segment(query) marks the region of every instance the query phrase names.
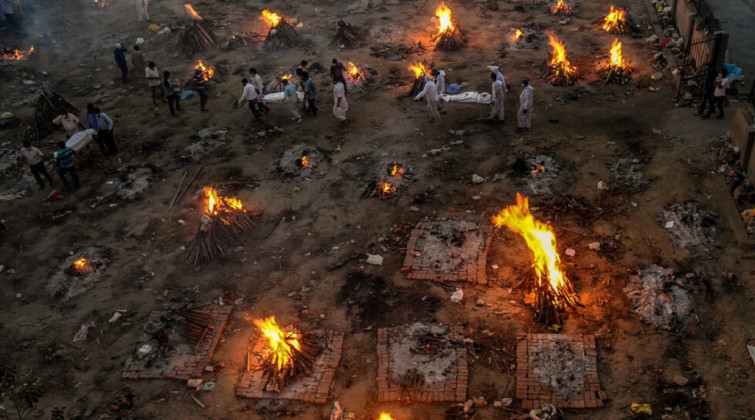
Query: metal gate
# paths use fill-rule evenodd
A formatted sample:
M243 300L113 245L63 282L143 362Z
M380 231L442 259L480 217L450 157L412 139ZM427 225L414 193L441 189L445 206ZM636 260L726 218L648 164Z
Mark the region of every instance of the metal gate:
M686 45L684 57L679 65L680 74L679 72L680 79L676 97L677 101L681 100L684 93L691 91L694 95L703 84L704 70L705 64L711 60L711 52L714 47L715 41L715 34L706 34L698 33L699 37Z

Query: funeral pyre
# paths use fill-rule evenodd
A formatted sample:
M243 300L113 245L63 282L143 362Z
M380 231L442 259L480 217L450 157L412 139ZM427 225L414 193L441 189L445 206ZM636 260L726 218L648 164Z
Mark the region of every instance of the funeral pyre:
M68 102L61 96L54 92L49 92L43 88L35 105L34 112L27 124L27 128L24 138L34 143L40 140L59 129L57 125L52 122L56 117L69 113L78 114L78 109Z
M411 89L408 94L411 98L421 92L424 86L426 76L432 79L431 70L431 66L424 62L416 62L408 68L413 73L414 77L414 82Z
M569 4L566 0L557 0L556 4L550 8L550 13L553 15L570 15L574 13L574 9Z
M362 45L365 36L360 29L340 19L337 24L338 28L330 45L340 48L350 48L348 49L356 48Z
M267 340L267 344L261 365L266 382L265 391L270 392L280 392L290 381L300 377L308 376L312 372L312 367L320 349L314 336L301 332L295 328L282 329L277 323L274 316L263 319L257 319L253 321L261 335L260 339Z
M205 66L202 60L198 60L198 64L194 67L195 70L199 70L202 72L202 76L205 82L209 81L214 75L216 69L212 66Z
M103 273L105 269L110 263L113 254L111 250L94 247L88 247L75 254L71 255L62 262L59 268L52 273L47 284L47 291L55 298L61 301L65 302L82 294L93 287L98 282L103 278Z
M619 34L632 32L632 26L625 9L619 8L615 8L611 4L608 14L599 21L602 30L606 32Z
M282 175L294 177L309 177L315 169L326 159L325 154L315 147L302 143L287 149L284 153L279 163L278 170Z
M392 198L406 179L407 175L405 168L394 160L387 168L386 172L377 180L373 182L368 186L363 195L372 196L377 196L383 199Z
M570 86L579 76L578 70L568 59L565 46L556 36L549 34L549 44L552 49L549 58L544 65L545 80L555 86Z
M437 8L435 14L438 19L438 33L430 40L435 43L435 50L453 51L466 47L467 39L460 29L457 21L453 18L451 10L442 2Z
M348 81L359 89L363 92L365 92L365 87L370 83L371 79L369 72L362 69L352 62L348 62L347 71L348 77Z
M617 39L613 40L608 61L598 69L598 74L602 79L604 83L615 83L624 85L631 80L631 75L633 71L629 63L629 61L624 58L622 52L622 43Z
M261 14L270 27L264 42L264 48L268 51L276 51L296 47L301 43L298 35L291 24L287 20L277 13L264 9Z
M188 261L195 265L208 262L225 253L225 249L234 243L246 232L252 229L254 225L251 214L244 208L242 203L238 198L219 196L212 186L204 187L204 193L207 200L207 205L195 238L188 247Z
M191 19L190 25L181 33L177 46L178 50L189 56L197 52L203 51L214 44L216 40L215 36L208 24L193 8L191 4L184 4L185 9Z
M509 206L493 217L493 224L497 227L506 226L509 230L522 236L526 242L533 255L533 261L532 268L525 278L525 287L529 289L536 314L536 319L547 324L556 323L561 323L563 313L567 308L576 306L576 298L572 283L563 270L556 243L556 237L552 228L548 225L539 221L530 213L528 198L517 193L517 204Z

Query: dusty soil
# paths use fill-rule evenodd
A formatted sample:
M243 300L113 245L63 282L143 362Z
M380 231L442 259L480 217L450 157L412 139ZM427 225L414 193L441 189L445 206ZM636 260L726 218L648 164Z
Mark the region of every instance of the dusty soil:
M225 53L217 47L187 59L175 49L179 30L163 37L136 20L132 2L111 0L104 9L89 1L27 2L26 36L3 35L3 43L25 48L34 44L37 54L0 69L1 109L26 119L38 85L49 86L82 110L92 101L113 118L120 155L103 159L94 145L79 170L83 187L50 204L42 202L52 188L38 192L30 176L17 171L2 179L2 192L26 189L27 195L0 206L9 231L0 239L1 365L16 368L16 384L36 382L45 394L25 416L49 417L55 407L84 418L185 419L273 418L267 403L235 399L234 390L244 364L253 319L274 315L282 323L297 323L302 329L333 329L346 333L344 354L330 395L360 419L373 419L384 409L398 419L442 418L450 404L376 404L376 328L415 322L462 323L471 339L469 396L491 400L514 396L514 337L517 332L545 332L523 300L518 274L529 266L529 254L522 240L504 229L497 232L488 258L490 286L467 286L460 305L448 300L455 286L406 281L400 270L410 226L423 218L456 217L487 224L491 215L512 203L522 183L513 167L517 160L543 154L559 162L559 171L569 182L553 182L551 194L531 196L534 214L555 227L561 252L573 247L577 255L563 258L582 304L566 320L562 332L597 335L600 380L610 400L602 410L567 412L566 418L601 419L631 418L631 402L651 403L655 418L752 418L753 366L743 343L754 334L751 314L753 261L736 246L725 219L719 216L713 245L700 251L677 249L657 217L667 206L691 200L720 215L726 203L711 198L723 184L716 173L709 138L726 133L733 107L724 120L699 120L690 108L675 108L671 98L675 85L666 71L662 81L652 81L651 54L641 38L622 37L625 54L637 68L630 85L599 85L591 69L607 54L613 36L600 32L591 22L605 13L605 2L586 0L564 26L540 4L514 11L514 3L498 2L495 12L474 1L448 1L470 41L465 49L451 53L430 51L395 62L369 56L370 44L429 41L436 2L410 1L378 5L361 14L346 15L347 1L299 1L201 2L194 5L225 45L233 30L249 32L251 44ZM221 298L239 300L213 361L226 369L203 378L217 383L215 390L196 394L208 407L202 409L189 398L194 393L177 381L122 382L120 373L151 310L186 301L199 303ZM489 90L487 64L498 64L513 83L505 103L506 123L492 126L478 122L490 112L484 105L450 103L441 126L431 125L421 104L405 98L413 80L406 67L422 58L447 71L447 83L465 83L467 89ZM200 112L196 98L185 101L178 119L170 117L166 103L153 108L144 79L135 74L125 86L111 60L115 42L131 46L139 36L146 58L185 80L199 58L228 70L210 83L209 112ZM267 81L293 70L302 58L326 68L316 75L321 113L293 124L283 105L273 104L263 124L253 124L247 107L233 108L246 69L254 65ZM239 197L247 208L260 212L256 227L226 256L199 269L186 264L184 249L196 232L205 202L198 192L207 184ZM670 332L642 324L622 291L633 272L655 263L694 277L694 310ZM556 32L585 78L569 88L546 86L539 72L548 50L545 40L535 49L507 48L505 58L495 52L510 39L510 28L537 23ZM69 256L90 247L111 249L110 262L92 288L64 302L48 292L48 282ZM373 69L375 82L366 93L349 90L349 124L344 127L331 115L332 97L327 68L333 56ZM120 169L149 163L162 170L154 183L133 202L91 207L103 185ZM267 25L258 17L263 6L304 23L298 30L309 46L270 54L261 49ZM389 200L361 196L378 171L394 160L412 168L413 179ZM328 157L306 177L282 175L278 167L284 152L304 142ZM624 157L639 160L646 188L597 190L599 180L612 184L611 166ZM211 126L228 128L228 141L203 155L177 160L199 129ZM536 91L533 129L520 135L514 122L522 77L529 77ZM370 33L364 48L338 51L328 43L341 17ZM181 2L154 0L150 6L152 23L176 26L187 22ZM643 2L621 0L646 37L654 32ZM504 418L519 412L516 400L510 408L475 407L477 420ZM284 403L301 418L320 418L331 407ZM548 205L563 195L587 204L587 211L565 212ZM201 164L202 172L171 210L169 204L185 171L190 179ZM24 126L0 131L3 147L19 149ZM96 322L87 341L72 343L73 335L87 322ZM385 257L382 267L363 264L367 251ZM36 144L49 155L61 131ZM1 417L16 418L13 404L5 393ZM107 322L116 309L128 311L115 325ZM257 136L260 130L280 127L279 135ZM133 408L125 404L126 386L134 395ZM473 173L488 179L484 184L471 184ZM145 139L159 147L141 152ZM445 146L450 149L433 156L425 152ZM600 241L604 246L595 252L587 244Z

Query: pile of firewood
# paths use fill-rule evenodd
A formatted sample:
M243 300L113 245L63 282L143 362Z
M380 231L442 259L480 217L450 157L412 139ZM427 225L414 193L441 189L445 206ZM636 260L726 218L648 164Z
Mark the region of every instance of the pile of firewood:
M234 32L229 39L227 43L222 50L230 51L240 47L246 46L250 41L245 34L241 33Z
M212 337L212 331L214 328L214 319L211 313L201 311L197 309L194 309L179 313L186 319L187 337L190 342L195 344L195 347L208 340Z
M59 127L51 122L58 116L67 113L78 114L78 109L66 101L59 94L42 89L39 97L35 106L34 112L28 123L28 127L25 133L25 138L33 143L36 142L57 130Z
M195 53L203 51L211 46L215 44L216 40L215 36L209 26L204 20L194 20L181 34L177 46L178 50L188 56L192 55Z
M356 48L362 45L364 38L364 36L359 29L340 19L337 24L338 28L331 43L331 46L349 48Z
M457 26L453 30L445 31L433 38L432 42L435 42L435 50L450 51L456 51L466 46L467 42L467 38Z
M523 288L529 291L529 295L525 299L525 303L529 304L535 309L535 319L540 322L546 325L559 324L563 324L564 314L567 308L572 308L576 306L575 295L571 281L565 281L563 286L556 289L548 280L547 273L538 273L534 266L528 270L524 270L521 274Z
M613 83L624 85L628 83L631 79L632 68L627 67L625 68L621 68L613 66L602 66L597 72L598 76L600 76L604 84Z
M250 214L245 209L236 209L224 208L210 215L206 215L202 220L196 236L189 246L187 252L187 260L195 265L202 263L206 263L225 253L225 249L235 243L241 237L243 233L249 231L254 227L254 223Z
M276 351L270 351L262 363L266 385L265 390L269 392L280 392L293 379L299 377L307 376L311 373L312 367L319 352L319 347L315 338L311 335L295 331L285 333L287 334L283 339L289 346L288 362L283 364L282 368L277 368L281 362ZM292 345L294 341L298 341L299 346Z
M549 65L549 60L546 60L541 69L543 76L544 80L554 86L558 86L567 87L573 84L575 80L581 77L579 74L574 74L570 76L566 74L560 69L556 67Z
M263 45L266 51L277 51L292 48L300 45L301 41L298 35L292 26L283 18L276 26L270 28Z

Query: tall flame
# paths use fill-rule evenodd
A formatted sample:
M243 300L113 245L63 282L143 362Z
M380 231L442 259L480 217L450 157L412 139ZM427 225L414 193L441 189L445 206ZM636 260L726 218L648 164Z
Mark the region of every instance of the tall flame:
M202 71L203 80L208 81L213 77L214 73L214 67L210 66L211 67L208 67L204 65L202 60L199 60L197 65L194 68Z
M573 287L570 281L561 269L561 263L556 246L556 237L551 227L535 219L529 210L528 199L517 192L517 204L509 206L493 217L492 221L496 227L505 226L515 233L521 235L525 240L534 257L533 265L536 276L536 285L547 290L553 306L558 309L563 309L573 304Z
M612 4L610 7L609 13L604 17L602 26L601 27L604 31L609 32L615 30L622 31L626 22L626 11L620 8L616 10Z
M392 166L389 171L389 174L392 176L402 175L404 172L404 168L396 162L393 162Z
M409 71L410 70L414 73L415 77L415 79L418 79L425 75L432 77L430 73L430 69L421 62L416 62L411 66L409 67Z
M240 200L234 197L227 197L219 196L216 191L212 186L209 186L204 188L207 199L207 215L216 215L219 211L235 210L239 210L243 209L243 205Z
M363 72L358 66L351 62L348 62L348 68L347 72L351 81L356 82L360 80L364 80L366 78L364 73Z
M393 420L393 419L389 413L385 412L381 412L378 420Z
M558 38L550 34L549 35L549 44L552 48L551 56L549 64L552 70L552 79L554 80L561 76L571 79L577 75L577 68L571 64L567 57L565 46Z
M274 12L272 12L266 9L263 9L262 12L263 17L270 23L271 27L275 27L279 24L282 19L282 17L278 14Z
M453 24L452 14L450 9L442 2L437 8L435 14L439 21L438 30L438 34L449 33L454 32L455 28Z
M557 4L552 7L551 9L551 13L555 15L556 14L568 14L572 12L571 8L568 3L564 0L557 0Z
M524 35L523 31L520 29L516 29L516 30L513 37L514 40L517 40L523 37Z
M185 3L187 4L184 4L185 9L189 15L192 19L200 21L204 19L196 12L191 4Z
M293 355L294 350L301 350L301 344L298 340L300 334L295 330L288 332L282 330L275 321L275 316L264 319L257 319L253 321L262 334L268 341L269 349L272 354L272 360L275 365L277 370L280 371L285 367L293 365Z
M622 53L622 46L617 37L613 42L611 47L610 54L610 64L611 68L619 68L623 69L628 67L628 62L623 58Z

